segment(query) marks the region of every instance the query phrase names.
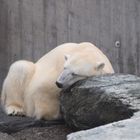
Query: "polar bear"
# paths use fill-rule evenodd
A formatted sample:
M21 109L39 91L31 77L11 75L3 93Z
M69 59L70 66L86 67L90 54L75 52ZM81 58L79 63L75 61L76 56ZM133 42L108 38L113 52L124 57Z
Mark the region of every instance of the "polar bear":
M77 50L73 55L69 54L65 55L65 59L64 68L62 72L57 79L56 83L59 88L66 88L70 86L74 83L78 81L86 78L92 76L96 75L100 75L110 73L114 73L113 67L112 66L108 58L104 55L102 51L92 44L87 42L79 44L80 48L78 52Z
M73 43L66 43L57 47L45 55L35 63L23 60L13 63L10 68L7 76L3 83L1 99L2 105L5 112L9 115L24 115L38 119L53 120L61 118L60 110L59 95L61 89L56 86L59 85L67 79L63 77L67 76L65 72L69 68L69 73L73 71L75 72L70 74L78 75L76 79L71 81L69 77L70 84L74 83L74 81L80 80L82 76L88 76L106 73L113 73L114 71L109 61L105 55L97 48L93 44L89 43L79 43L81 44ZM75 63L75 66L69 67L72 61L73 65ZM73 58L79 59L74 63ZM65 84L69 85L67 80ZM69 56L64 54L70 54L70 59ZM65 59L69 59L66 61L65 63Z

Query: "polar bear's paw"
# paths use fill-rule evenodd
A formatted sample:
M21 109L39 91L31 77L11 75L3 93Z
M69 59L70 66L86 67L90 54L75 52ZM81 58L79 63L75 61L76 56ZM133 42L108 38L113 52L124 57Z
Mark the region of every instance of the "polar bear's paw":
M7 115L12 116L25 116L25 115L24 111L22 107L12 106L8 106L6 109L6 111Z

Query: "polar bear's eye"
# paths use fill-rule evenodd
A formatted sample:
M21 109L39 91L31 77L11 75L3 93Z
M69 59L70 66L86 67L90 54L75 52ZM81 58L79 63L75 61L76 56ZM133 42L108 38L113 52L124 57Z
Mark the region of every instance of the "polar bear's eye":
M74 73L72 73L72 76L78 76L78 74Z

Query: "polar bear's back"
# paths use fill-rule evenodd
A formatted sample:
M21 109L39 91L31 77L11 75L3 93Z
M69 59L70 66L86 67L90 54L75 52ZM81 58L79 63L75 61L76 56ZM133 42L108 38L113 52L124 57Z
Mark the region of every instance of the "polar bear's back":
M71 52L72 52L78 47L79 47L77 43L66 43L64 44L63 44L55 48L49 52L41 58L36 62L38 64L43 63L45 61L49 60L49 62L51 57L51 60L56 62L57 59L61 57L61 58L65 56L63 55Z
M107 73L108 70L109 74L111 70L113 74L114 72L114 71L112 67L111 63L104 53L101 50L91 43L87 42L84 42L79 44L77 43L66 43L59 46L55 48L51 51L45 55L40 59L36 62L36 65L40 67L44 66L43 69L44 70L48 70L53 67L53 69L60 69L58 70L62 71L64 62L64 55L68 54L70 55L74 55L78 53L80 53L84 55L83 57L87 58L92 57L92 60L95 61L102 61L106 64L104 68ZM89 57L84 57L87 55Z

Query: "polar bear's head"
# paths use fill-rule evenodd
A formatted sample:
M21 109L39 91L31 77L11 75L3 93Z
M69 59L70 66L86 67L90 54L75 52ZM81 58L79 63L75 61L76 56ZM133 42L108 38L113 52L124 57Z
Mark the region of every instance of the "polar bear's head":
M94 59L90 56L85 56L78 54L79 55L75 55L69 56L71 55L65 55L65 59L64 68L63 70L57 79L56 83L59 88L66 88L70 86L76 82L80 80L84 79L91 76L98 75L102 74L104 66L105 66L105 63L103 62L101 62L97 60L92 60Z

